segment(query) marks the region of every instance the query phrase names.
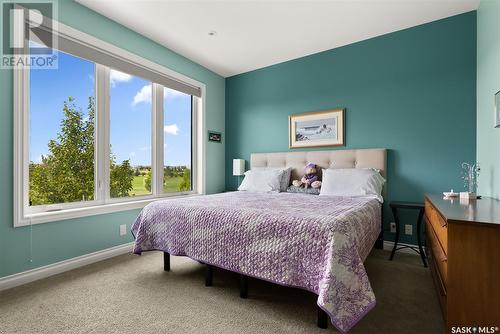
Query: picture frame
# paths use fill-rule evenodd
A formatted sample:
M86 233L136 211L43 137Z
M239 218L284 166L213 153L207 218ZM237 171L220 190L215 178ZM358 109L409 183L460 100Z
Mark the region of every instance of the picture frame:
M327 110L289 115L289 148L305 148L331 146L345 146L345 136L344 122L345 118L345 109L333 109Z
M496 128L500 128L500 91L498 91L494 96L495 115L495 122L494 127Z
M212 142L221 143L222 143L222 133L213 131L208 131L208 141Z

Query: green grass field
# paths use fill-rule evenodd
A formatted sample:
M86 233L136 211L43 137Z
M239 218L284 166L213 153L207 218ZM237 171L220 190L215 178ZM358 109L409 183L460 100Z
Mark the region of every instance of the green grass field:
M144 176L140 175L141 176L134 176L133 183L133 187L129 194L132 196L138 196L152 194L145 188L144 181ZM178 188L179 183L182 181L182 177L173 177L167 179L164 185L164 192L175 192L179 191Z
M141 176L134 176L132 184L133 186L132 190L129 192L130 196L137 196L151 194L145 187L144 182L144 176L140 175Z
M164 192L175 192L179 191L179 187L178 186L181 181L182 181L182 177L169 177L171 178L167 178L165 183L164 184Z

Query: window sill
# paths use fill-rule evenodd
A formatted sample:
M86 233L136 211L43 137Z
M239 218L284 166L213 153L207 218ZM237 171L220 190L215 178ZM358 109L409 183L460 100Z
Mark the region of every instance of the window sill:
M19 227L51 222L70 219L110 213L137 209L141 209L151 202L172 198L189 197L198 196L201 194L195 193L189 194L167 195L165 196L131 201L111 203L85 207L66 209L57 211L37 213L26 215L14 222L14 227Z

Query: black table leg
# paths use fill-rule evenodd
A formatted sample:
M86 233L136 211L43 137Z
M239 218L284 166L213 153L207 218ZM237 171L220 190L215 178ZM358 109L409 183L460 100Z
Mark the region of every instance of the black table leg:
M328 316L326 312L318 306L317 308L318 312L317 325L319 328L324 329L328 328Z
M240 274L240 298L244 298L244 299L248 298L248 277L244 275Z
M170 254L167 252L165 252L163 253L164 257L164 271L170 271Z
M425 255L422 247L421 236L421 228L424 211L424 209L419 210L419 214L417 224L417 239L418 243L419 251L424 267L428 267L427 266Z
M407 248L412 250L419 254L425 267L427 267L427 263L423 249L422 244L421 234L422 226L422 222L425 208L424 204L420 203L406 202L395 202L388 203L391 208L396 226L396 232L394 244L389 260L393 260L396 251ZM398 209L406 209L417 210L419 211L416 228L418 246L408 245L398 246L400 234L400 223L398 215Z
M383 211L384 213L383 204L381 207L381 230L378 239L377 239L375 244L375 248L384 250L383 249L383 247L384 241L383 243L384 231L384 218Z
M207 265L206 267L205 282L205 286L209 287L213 285L213 268L211 265Z
M396 232L394 244L389 260L391 260L392 261L397 248L397 246L399 239L399 220L397 212L397 209L394 207L392 207L392 210L396 226Z

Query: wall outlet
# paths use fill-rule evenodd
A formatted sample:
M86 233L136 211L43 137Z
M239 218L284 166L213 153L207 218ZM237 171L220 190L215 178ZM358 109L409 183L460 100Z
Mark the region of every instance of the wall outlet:
M123 236L127 234L127 229L125 224L119 226L119 230L120 236Z
M406 224L405 227L405 234L408 235L412 235L413 225Z
M390 232L392 233L396 233L396 223L394 222L390 222Z

